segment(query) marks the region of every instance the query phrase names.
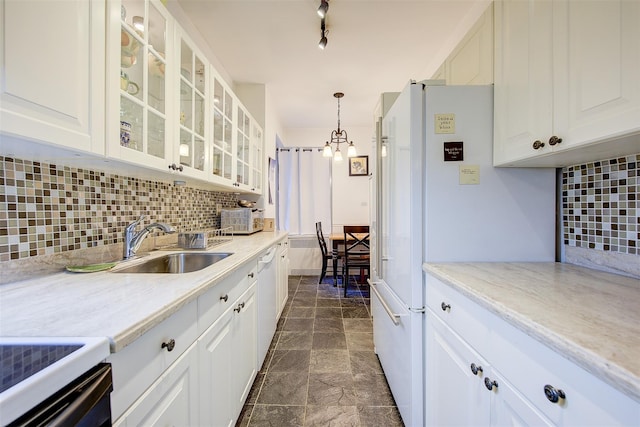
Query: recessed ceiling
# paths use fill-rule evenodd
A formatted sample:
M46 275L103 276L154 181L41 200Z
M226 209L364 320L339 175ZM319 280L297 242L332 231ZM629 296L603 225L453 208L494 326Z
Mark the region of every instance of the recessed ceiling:
M450 51L489 4L491 0L329 0L329 9L326 20L328 44L324 50L317 48L320 37L320 19L316 12L321 0L177 0L180 6L201 34L234 83L265 83L273 107L284 128L334 128L336 120L336 101L332 94L338 91L346 93L341 101L341 120L343 127L372 126L374 108L381 92L401 91L410 79L421 80L430 77Z

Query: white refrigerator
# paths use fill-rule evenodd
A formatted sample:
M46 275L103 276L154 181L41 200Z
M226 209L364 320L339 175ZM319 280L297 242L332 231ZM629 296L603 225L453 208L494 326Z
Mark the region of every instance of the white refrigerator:
M424 347L425 302L422 262L555 261L555 169L493 168L492 163L493 121L493 86L445 86L439 81L409 82L383 118L378 144L385 144L386 155L382 157L378 146L379 163L374 180L374 200L378 207L373 210L372 222L375 250L372 255L371 300L375 348L405 426L423 426L425 417L424 386L424 368L428 350Z

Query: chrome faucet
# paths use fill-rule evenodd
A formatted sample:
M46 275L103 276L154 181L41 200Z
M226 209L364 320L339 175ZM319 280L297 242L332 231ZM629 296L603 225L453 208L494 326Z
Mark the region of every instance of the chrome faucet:
M159 229L166 233L170 234L176 231L172 226L164 223L153 223L145 227L138 232L134 232L136 227L145 217L143 214L139 219L128 225L125 229L124 234L123 257L125 260L133 257L141 245L143 241L153 229Z

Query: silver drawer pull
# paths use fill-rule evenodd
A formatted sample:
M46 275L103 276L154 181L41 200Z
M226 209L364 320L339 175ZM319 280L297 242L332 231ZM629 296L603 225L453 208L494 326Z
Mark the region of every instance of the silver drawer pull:
M378 298L383 308L391 320L395 325L399 325L400 321L400 316L402 315L393 312L387 303L382 297L378 290L377 290L376 286L378 282L367 279L371 289Z
M221 295L220 300L221 300L225 302L229 301L228 300L228 295L226 294L222 296Z
M557 389L554 387L550 385L545 385L544 388L544 392L548 400L553 403L557 403L560 399L565 399L566 396L563 390L559 389Z
M168 352L170 352L174 349L175 345L175 340L173 339L171 339L167 342L163 342L161 346L162 349L166 348Z
M474 375L478 375L478 373L482 373L483 372L483 368L481 366L474 364L476 363L471 363L470 368L472 372Z
M443 302L441 304L441 309L444 311L450 310L451 308L450 304L445 304L447 303Z
M235 311L239 313L242 309L243 307L244 309L245 303L243 302L239 304L238 305L234 310Z
M498 389L498 385L497 381L493 380L493 381L489 378L488 377L484 379L484 382L486 387L489 391L493 390L494 387Z

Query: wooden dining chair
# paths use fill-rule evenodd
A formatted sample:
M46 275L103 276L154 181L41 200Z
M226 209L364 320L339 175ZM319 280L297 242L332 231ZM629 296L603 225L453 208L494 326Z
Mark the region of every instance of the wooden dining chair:
M348 286L350 269L355 268L359 270L361 278L363 275L363 271L366 270L368 276L370 272L370 258L369 235L369 226L352 226L344 225L344 249L343 272L344 294L346 298Z
M338 260L342 257L342 253L340 252L329 251L327 245L326 241L323 235L321 222L316 222L316 232L319 245L321 250L322 256L322 268L320 278L318 283L322 283L327 271L328 261L331 260L333 269L333 278L334 286L337 286L337 280Z

